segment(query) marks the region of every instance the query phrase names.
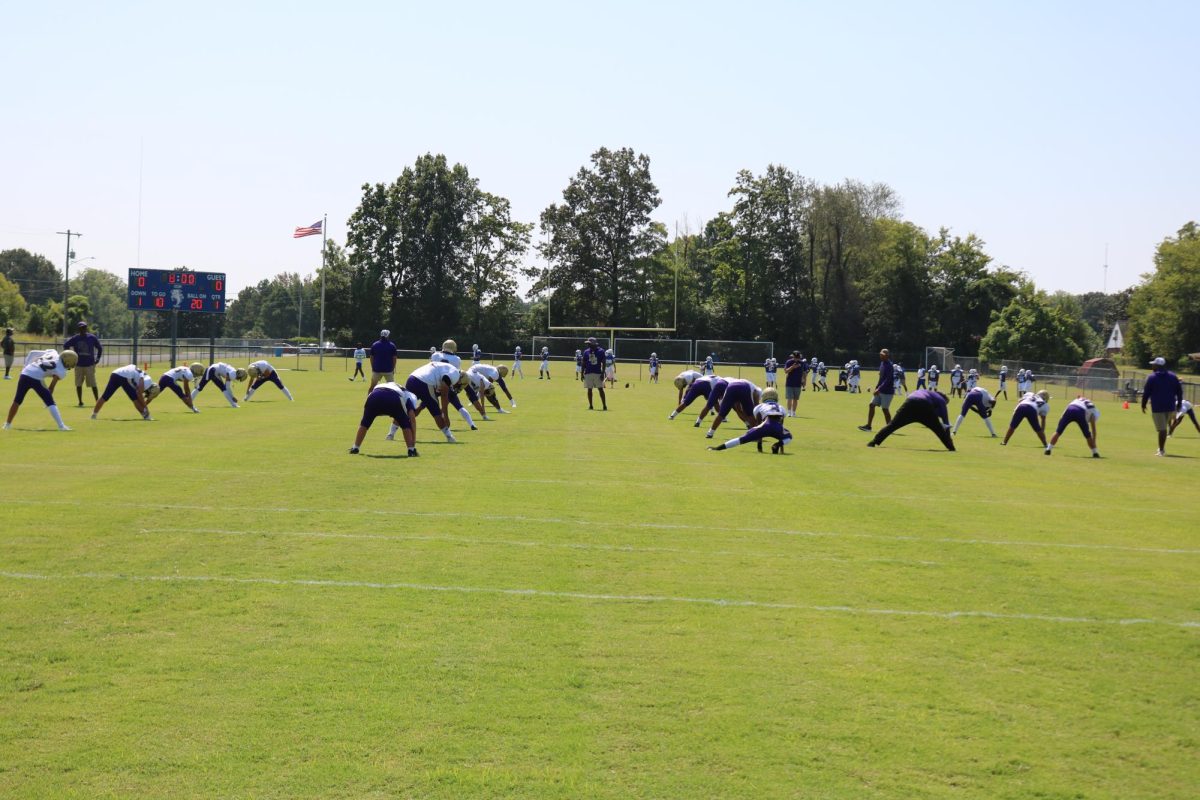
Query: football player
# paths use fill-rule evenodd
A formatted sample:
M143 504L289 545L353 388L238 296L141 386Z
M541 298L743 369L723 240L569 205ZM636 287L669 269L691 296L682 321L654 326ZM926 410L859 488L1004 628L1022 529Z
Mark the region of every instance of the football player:
M223 362L216 362L205 369L199 382L191 393L191 398L194 403L198 395L209 382L214 385L222 392L232 408L238 408L238 404L232 392L231 387L233 381L244 382L247 378L248 374L246 370L241 368L235 368Z
M1050 395L1044 390L1037 393L1026 392L1016 406L1009 427L1001 444L1006 445L1022 420L1027 421L1034 429L1044 447L1048 446L1044 431L1044 424L1043 419L1048 415Z
M716 451L725 450L755 441L758 446L758 451L762 453L762 439L769 437L777 439L771 448L772 454L783 454L784 446L792 440L791 434L782 424L785 412L778 402L777 388L769 387L761 391L761 402L754 407L752 416L757 424L740 436L708 449Z
M1091 451L1093 458L1101 458L1097 446L1097 423L1100 413L1094 404L1087 398L1082 395L1068 403L1059 422L1056 431L1045 448L1045 455L1051 455L1052 448L1056 445L1060 437L1070 424L1074 423L1078 425L1084 436Z
M959 428L968 413L972 411L980 415L993 439L997 436L990 419L997 401L984 389L979 386L968 391L965 396L960 413L955 422L951 434L956 435Z
M415 414L417 399L414 395L393 382L382 382L369 392L364 405L363 413L353 446L349 450L349 454L358 454L362 443L374 420L380 416L392 417L393 425L386 438L392 440L397 429L402 430L409 458L419 456L415 446Z
M145 399L148 389L147 383L154 388L154 393L157 394L158 386L141 370L133 364L118 368L112 372L104 391L97 400L90 418L96 420L99 412L110 398L119 390L123 391L129 398L144 420L152 421Z
M33 391L43 402L60 431L71 431L64 421L53 397L53 390L59 381L66 378L68 370L73 369L78 362L78 356L75 351L67 349L60 353L53 349L39 351L32 351L27 355L25 365L19 374L16 392L3 427L4 431L11 429L13 421L28 392ZM44 383L46 377L52 378L48 388Z
M253 380L246 393L243 402L249 401L257 389L267 382L275 384L290 401L294 401L292 394L282 383L276 370L266 360L259 360L250 364L246 371L249 378Z
M168 370L160 378L158 385L161 391L171 390L193 413L200 413L192 401L190 391L190 382L194 379L200 378L204 372L204 367L198 361L186 366L181 365Z

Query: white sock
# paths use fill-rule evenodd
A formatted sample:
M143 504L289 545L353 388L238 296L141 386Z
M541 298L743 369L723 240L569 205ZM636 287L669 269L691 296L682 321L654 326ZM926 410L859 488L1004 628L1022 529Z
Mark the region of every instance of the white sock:
M725 449L731 449L740 445L741 443L739 438L735 438L725 442L724 445Z
M394 423L390 427L387 436L389 439L394 438L395 434L400 430L400 426Z
M193 389L190 394L190 398L194 401L198 394L198 389Z
M232 407L237 407L237 402L230 389L227 387L224 393L224 395L231 406Z
M990 433L993 437L997 435L996 434L990 419L985 417L984 420L986 426Z
M255 392L256 390L252 388L248 389L245 396L245 400L249 400Z
M471 416L465 407L458 409L460 414L469 426L474 426L474 424Z
M62 418L59 410L56 405L50 405L47 409L59 428L63 429L67 427Z
M446 437L447 439L452 440L453 436L449 426L444 427L440 430Z
M294 401L293 395L290 392L285 386L282 390L285 395L290 401Z
M952 433L956 433L961 424L964 419L964 415L959 415L957 418L952 430Z

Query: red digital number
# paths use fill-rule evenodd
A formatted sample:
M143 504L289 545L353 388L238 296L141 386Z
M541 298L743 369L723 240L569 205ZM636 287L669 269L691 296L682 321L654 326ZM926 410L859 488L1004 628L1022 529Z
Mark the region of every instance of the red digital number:
M218 300L214 300L216 301L213 301L214 310L220 310L221 306L221 302Z
M194 274L186 274L182 277L184 278L184 283L188 285L195 285L196 278Z
M219 280L213 281L213 287L215 291L222 291L223 287L223 281Z
M143 300L140 296L137 299L137 304L140 308L143 304Z
M163 308L165 305L165 298L161 297L155 297L154 300L154 304L156 308Z
M203 303L202 299L192 299L190 303L190 308L193 310L203 310Z
M170 273L168 276L168 283L173 285L176 281L177 277L175 273Z
M138 277L136 282L137 288L141 288L145 287L145 283L146 281L145 277Z

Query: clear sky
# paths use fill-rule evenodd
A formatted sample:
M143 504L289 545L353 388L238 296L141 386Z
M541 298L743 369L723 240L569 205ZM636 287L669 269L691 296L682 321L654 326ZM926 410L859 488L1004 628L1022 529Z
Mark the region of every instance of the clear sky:
M484 189L510 198L516 218L534 222L597 147L629 147L648 155L663 202L655 218L693 229L731 204L726 195L739 168L759 173L775 162L826 184L849 178L887 183L901 196L904 216L928 230L979 235L996 262L1028 272L1042 289L1078 292L1102 289L1106 243L1110 292L1137 283L1160 240L1200 214L1200 45L1200 4L1192 2L601 2L213 2L190 4L117 1L9 4L0 33L3 171L0 180L0 249L23 247L63 264L66 228L83 232L76 255L122 276L130 266L226 271L232 291L282 271L314 272L319 263L319 238L291 239L292 230L328 214L330 237L344 244L346 220L359 202L362 183L390 182L422 152L440 153L467 166Z

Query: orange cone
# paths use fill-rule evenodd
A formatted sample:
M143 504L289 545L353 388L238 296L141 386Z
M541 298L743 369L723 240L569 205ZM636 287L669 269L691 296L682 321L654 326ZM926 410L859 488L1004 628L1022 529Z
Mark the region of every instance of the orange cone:
M1123 409L1129 409L1129 402L1124 400L1123 405Z

